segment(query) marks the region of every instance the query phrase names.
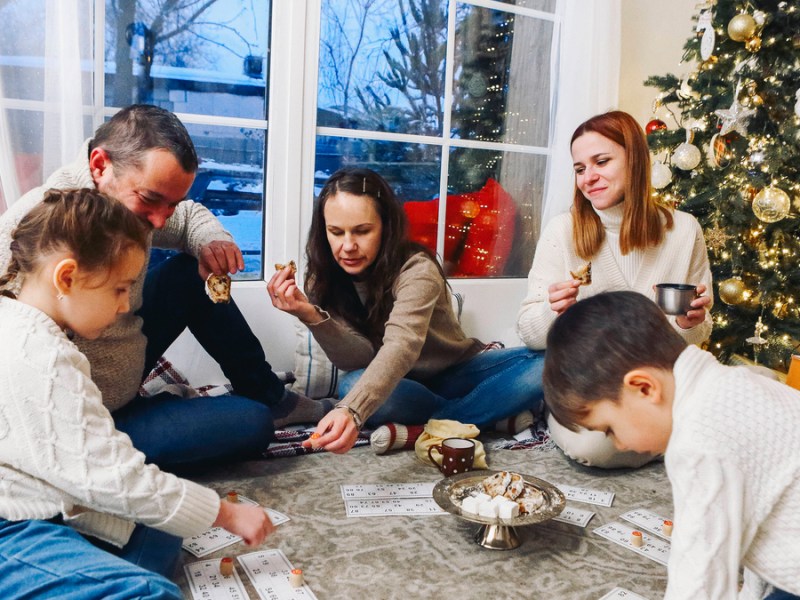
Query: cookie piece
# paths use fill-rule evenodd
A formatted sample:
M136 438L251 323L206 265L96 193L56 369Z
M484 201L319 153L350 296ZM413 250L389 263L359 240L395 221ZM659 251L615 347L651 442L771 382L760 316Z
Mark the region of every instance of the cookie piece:
M277 263L274 265L276 271L280 271L284 269L288 266L291 270L291 273L294 274L297 272L297 268L295 262L291 259L288 264L285 264Z
M592 281L591 276L591 261L581 267L575 271L570 271L570 275L575 279L580 281L580 285L590 285Z
M230 301L231 278L227 274L219 275L211 274L206 281L206 292L213 303L229 303Z

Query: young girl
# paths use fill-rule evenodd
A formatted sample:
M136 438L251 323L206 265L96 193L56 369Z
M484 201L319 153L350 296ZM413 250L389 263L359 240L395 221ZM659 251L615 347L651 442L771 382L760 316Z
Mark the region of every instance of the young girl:
M374 427L384 423L423 424L430 419L451 419L483 427L526 410L537 410L543 400L539 384L543 360L541 354L520 348L485 351L485 344L465 335L452 308L450 291L440 266L428 250L406 238L406 216L388 183L375 172L365 169L342 169L325 183L314 211L307 247L308 268L305 287L308 297L299 290L290 268L275 274L267 285L274 306L301 319L309 328L332 362L347 374L340 379L340 403L317 424L318 444L332 452L345 453L352 447L363 424Z
M662 283L685 283L697 285L698 296L686 314L668 318L678 333L689 343L702 343L711 332L711 297L705 294L712 284L704 237L699 224L691 215L658 204L650 185L650 155L644 131L632 116L619 110L594 116L577 127L572 137L571 149L575 172L575 188L572 210L551 220L542 232L528 279L528 292L518 316L518 333L529 348L544 350L547 332L557 316L579 300L605 291L633 290L655 300L654 284ZM638 466L650 460L653 456L618 452L600 433L584 431L575 433L562 427L550 417L548 421L552 437L567 455L585 464L604 467ZM591 265L591 283L584 284L574 275L587 264Z
M93 340L122 313L129 310L130 288L143 271L148 233L140 220L122 204L90 189L48 192L44 200L24 217L12 234L12 259L7 273L0 280L0 480L0 558L6 570L0 581L0 597L67 597L79 591L81 598L182 598L179 589L168 580L177 561L182 538L200 533L215 524L243 537L248 544L260 544L273 527L262 508L222 502L214 491L161 471L132 446L129 437L117 431L90 376L88 361L70 340L72 333ZM20 289L16 296L8 288Z

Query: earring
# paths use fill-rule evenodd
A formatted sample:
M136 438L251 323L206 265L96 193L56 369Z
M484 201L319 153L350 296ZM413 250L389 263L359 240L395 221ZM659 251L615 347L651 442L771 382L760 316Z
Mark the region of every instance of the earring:
M57 298L59 301L64 299L64 294L59 292L57 295Z

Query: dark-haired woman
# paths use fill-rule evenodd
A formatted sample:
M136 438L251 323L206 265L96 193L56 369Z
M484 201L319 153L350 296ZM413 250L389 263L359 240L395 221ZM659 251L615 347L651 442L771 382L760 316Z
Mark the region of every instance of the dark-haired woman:
M267 286L274 306L301 319L309 328L332 362L346 373L340 381L340 403L317 424L317 445L341 454L351 449L363 424L374 427L384 423L423 424L431 418L450 419L483 427L526 410L538 410L542 404L541 381L543 354L523 348L486 350L486 344L465 335L453 310L450 291L440 265L426 248L407 239L406 215L387 182L375 172L365 169L342 169L325 183L314 212L306 250L308 264L304 293L298 288L290 267L274 274Z

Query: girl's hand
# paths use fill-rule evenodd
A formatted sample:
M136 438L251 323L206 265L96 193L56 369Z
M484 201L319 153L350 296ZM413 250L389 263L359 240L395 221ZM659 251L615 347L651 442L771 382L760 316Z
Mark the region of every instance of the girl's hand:
M312 437L318 434L314 439L306 440L301 444L305 447L321 447L330 452L341 454L348 452L354 445L358 436L358 430L353 417L347 409L337 407L332 410L321 419Z
M677 324L683 329L690 329L700 324L705 320L706 314L706 306L712 302L710 296L703 296L707 289L705 285L699 284L697 287L697 298L691 302L692 309L687 312L686 315L680 315L676 317Z
M233 503L221 499L218 516L213 525L223 528L232 533L241 536L248 546L257 546L263 543L264 539L274 531L274 526L262 506Z
M553 311L560 315L568 308L577 302L578 289L580 286L580 280L571 279L566 281L555 283L549 286L548 290L550 306Z
M298 318L307 323L312 323L322 320L318 312L298 286L290 265L275 273L269 281L267 287L273 306Z

